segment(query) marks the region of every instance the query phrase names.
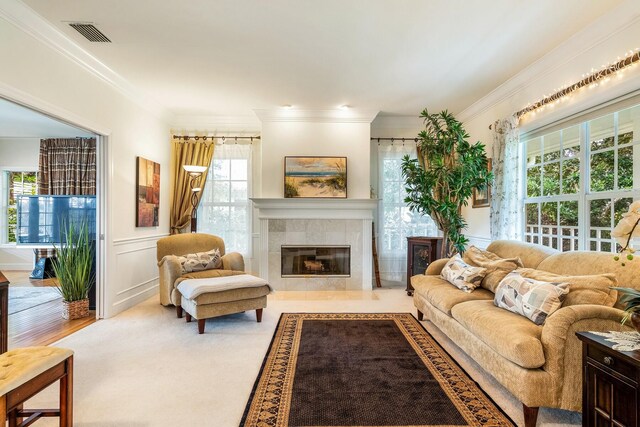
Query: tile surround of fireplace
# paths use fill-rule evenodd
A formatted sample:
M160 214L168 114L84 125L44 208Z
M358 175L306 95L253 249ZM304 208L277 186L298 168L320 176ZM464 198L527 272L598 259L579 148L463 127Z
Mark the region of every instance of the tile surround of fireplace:
M259 275L268 281L275 290L310 291L335 290L372 290L372 281L371 225L373 217L373 211L377 205L377 200L364 199L320 200L292 199L263 199L253 198L260 222ZM350 257L349 276L306 274L294 277L282 277L282 248L292 246L310 246L308 245L350 247Z

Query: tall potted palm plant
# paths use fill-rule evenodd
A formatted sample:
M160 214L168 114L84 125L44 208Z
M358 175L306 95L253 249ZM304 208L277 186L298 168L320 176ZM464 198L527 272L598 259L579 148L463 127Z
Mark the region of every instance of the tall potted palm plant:
M70 320L89 316L89 291L94 281L94 274L92 270L94 259L94 253L89 234L89 228L87 222L83 222L76 226L68 223L63 223L64 234L67 238L58 246L54 245L56 256L52 263L57 279L57 287L63 298L63 308L62 312L63 318Z
M456 252L463 252L469 240L461 233L467 225L461 213L462 207L467 205L474 189L481 190L491 183L493 177L489 169L484 144L477 142L472 144L468 142L469 136L460 122L446 110L432 115L425 108L419 116L424 119L425 129L419 133L419 140L417 144L418 155L416 160L405 156L402 163L402 172L407 193L405 201L412 211L431 216L444 235L441 258Z

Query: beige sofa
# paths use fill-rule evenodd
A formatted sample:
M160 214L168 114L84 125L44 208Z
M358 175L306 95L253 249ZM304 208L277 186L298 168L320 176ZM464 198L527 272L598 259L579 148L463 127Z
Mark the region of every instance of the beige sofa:
M522 402L527 427L535 426L539 407L550 407L578 411L582 409L581 344L574 334L579 331L616 331L629 329L619 323L623 312L618 308L595 305L576 305L563 307L548 317L543 325L539 326L522 316L497 307L493 303L494 293L481 287L470 293L465 293L442 279L439 274L448 260L438 260L430 265L425 274L412 277L411 282L415 290L413 299L420 320L425 316L474 360ZM613 254L596 252L559 252L542 246L513 241L495 241L490 244L487 250L503 258L519 257L525 267L566 275L587 275L614 272L619 286L640 288L640 259L629 262L624 267L613 259Z
M157 257L159 272L160 303L165 306L176 305L178 317L182 317L181 295L177 288L181 281L188 279L199 279L244 274L244 261L242 255L236 252L226 254L224 242L220 237L202 233L190 233L168 236L157 241ZM222 257L222 268L181 274L181 266L176 256L207 251L218 248ZM220 297L224 298L227 293L221 292Z

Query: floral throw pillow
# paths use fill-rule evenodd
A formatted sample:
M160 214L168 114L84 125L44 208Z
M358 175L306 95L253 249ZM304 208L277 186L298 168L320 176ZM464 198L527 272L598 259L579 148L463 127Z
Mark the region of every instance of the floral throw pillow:
M569 283L563 282L546 282L524 277L516 271L514 271L506 276L500 283L496 289L494 301L494 304L499 307L521 315L526 317L538 325L542 325L545 321L547 317L560 308L569 291Z
M180 256L177 257L180 263L183 275L185 273L207 270L220 268L222 264L221 257L219 249L214 249L207 252L202 252Z
M457 254L449 260L441 272L441 276L450 283L467 293L471 292L478 287L479 287L485 275L487 270L481 267L475 267L465 263L459 254Z

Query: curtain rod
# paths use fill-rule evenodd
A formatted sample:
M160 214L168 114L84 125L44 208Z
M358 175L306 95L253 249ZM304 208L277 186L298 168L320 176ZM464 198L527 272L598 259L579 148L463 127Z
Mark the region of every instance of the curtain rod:
M259 140L262 138L258 135L259 136L207 136L185 135L173 135L173 139L181 139L186 141L190 139L193 139L197 141L201 139L204 141L210 140L213 141L216 139L221 139L223 142L227 140L232 140L236 141L241 140Z
M382 141L389 141L393 142L398 141L403 142L407 141L411 141L418 142L420 138L394 137L381 137L379 138L375 137L371 137L370 140L379 142Z
M524 115L545 105L557 102L563 97L581 88L592 85L596 85L599 80L606 78L622 69L632 65L640 60L640 50L612 64L607 66L596 72L593 72L581 80L550 95L544 97L540 100L518 111L514 114L518 120ZM490 124L488 129L492 129L493 124Z

